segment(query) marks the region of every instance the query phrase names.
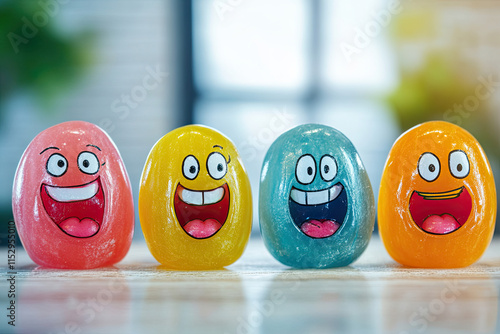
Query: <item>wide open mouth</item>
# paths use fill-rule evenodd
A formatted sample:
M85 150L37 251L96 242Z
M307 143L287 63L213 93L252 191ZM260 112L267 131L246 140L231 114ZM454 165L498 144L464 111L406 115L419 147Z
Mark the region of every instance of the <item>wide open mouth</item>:
M98 233L103 220L105 200L100 177L88 184L66 187L51 186L46 184L42 184L41 189L41 197L45 210L52 220L62 231L71 236L81 238L86 238L91 237Z
M410 199L410 203L409 208L412 218L417 225L424 231L431 234L441 235L450 233L457 230L467 221L472 209L472 199L467 189L464 186L450 191L433 193L414 191Z
M230 193L227 183L222 186L211 190L201 191L188 189L179 184L177 185L176 194L174 198L174 207L178 222L187 234L196 239L203 239L211 237L217 233L222 227L226 221L229 211Z
M344 221L347 211L348 203L346 191L341 183L337 184L327 189L316 191L304 191L293 187L290 193L289 204L290 215L294 223L300 231L311 238L320 239L329 237L336 233Z

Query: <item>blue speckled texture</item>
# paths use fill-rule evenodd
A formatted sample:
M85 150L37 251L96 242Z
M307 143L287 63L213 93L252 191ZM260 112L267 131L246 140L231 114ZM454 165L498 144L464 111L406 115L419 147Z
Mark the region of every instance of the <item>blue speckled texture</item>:
M288 266L299 268L326 268L346 266L356 260L366 248L373 230L375 218L375 208L373 191L367 174L359 155L350 140L338 130L324 125L306 124L297 127L281 135L271 146L265 157L261 173L259 200L259 214L261 234L268 250L278 260ZM291 219L289 201L292 187L307 191L316 191L326 189L341 182L347 195L347 213L342 224L332 236L321 239L312 238L301 232ZM298 159L305 154L311 154L316 162L316 176L310 184L305 185L298 182L295 171ZM320 159L327 154L335 158L338 168L337 176L327 183L320 175Z

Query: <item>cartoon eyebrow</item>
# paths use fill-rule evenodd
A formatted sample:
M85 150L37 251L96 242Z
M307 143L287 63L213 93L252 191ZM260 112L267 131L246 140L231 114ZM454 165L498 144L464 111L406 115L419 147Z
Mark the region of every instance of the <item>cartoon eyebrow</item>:
M219 145L214 145L213 148L217 148L215 147L222 149L223 149L223 147ZM227 161L228 165L231 161L231 158L229 154L228 155L228 163Z
M97 146L92 144L85 145L88 147L93 147L99 150L99 151L103 151Z
M56 147L47 147L49 148L45 148L42 152L41 150L40 155L44 153L46 151L52 149L60 150L60 148Z

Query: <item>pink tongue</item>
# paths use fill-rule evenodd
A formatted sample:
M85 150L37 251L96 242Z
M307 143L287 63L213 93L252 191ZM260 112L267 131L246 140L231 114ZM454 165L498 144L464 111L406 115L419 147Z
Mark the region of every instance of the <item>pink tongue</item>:
M215 234L222 226L217 220L213 219L208 219L204 221L199 219L195 219L187 223L184 227L185 231L190 235L195 238L201 239L203 238L207 238Z
M334 234L340 226L336 221L326 220L322 222L317 220L311 220L302 224L301 228L302 232L309 236L313 238L325 238L330 236Z
M435 215L430 216L424 221L421 228L430 233L441 234L446 234L454 231L461 226L452 215L445 214L441 216Z
M75 237L79 237L83 238L92 236L98 232L99 228L99 224L93 220L85 217L82 221L75 217L73 217L65 220L59 224L60 228L68 234Z

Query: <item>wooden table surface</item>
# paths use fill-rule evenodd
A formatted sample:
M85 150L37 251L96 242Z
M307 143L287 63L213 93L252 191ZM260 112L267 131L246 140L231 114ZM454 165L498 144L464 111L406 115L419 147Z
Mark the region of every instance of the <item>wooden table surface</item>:
M496 239L479 262L465 269L443 270L426 270L403 268L390 259L378 237L374 237L363 256L349 267L327 270L293 270L280 264L269 255L259 238L252 238L242 258L226 270L181 272L162 269L150 254L145 244L138 242L133 245L127 257L115 267L96 270L76 271L38 269L23 252L17 252L15 281L16 299L16 327L7 325L9 278L7 267L3 266L0 286L1 314L0 333L222 333L447 333L493 333L498 331L500 268L500 238Z

